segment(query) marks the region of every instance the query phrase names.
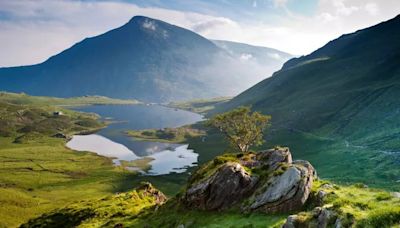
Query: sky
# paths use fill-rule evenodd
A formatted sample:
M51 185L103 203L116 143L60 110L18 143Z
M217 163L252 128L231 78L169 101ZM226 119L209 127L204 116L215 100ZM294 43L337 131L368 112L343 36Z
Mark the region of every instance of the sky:
M392 18L400 13L400 0L163 0L103 0L99 1L89 0L0 0L0 67L27 65L39 63L69 47L85 38L98 35L125 24L135 15L142 15L162 20L191 30L211 39L229 40L274 48L296 55L303 55L308 54L332 40L343 34L352 32Z

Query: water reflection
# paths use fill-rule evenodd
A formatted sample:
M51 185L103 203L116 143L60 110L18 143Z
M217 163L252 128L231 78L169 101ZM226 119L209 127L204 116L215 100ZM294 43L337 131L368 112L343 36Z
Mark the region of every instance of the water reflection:
M198 155L193 150L187 149L188 145L153 142L140 141L127 136L124 132L131 129L135 130L144 129L155 128L176 127L197 122L202 120L202 116L197 114L181 110L177 110L157 105L152 106L136 105L104 105L100 106L88 106L75 108L75 110L87 112L93 112L99 114L103 118L109 120L117 121L96 134L84 136L74 136L67 146L75 150L96 152L101 155L117 158L113 161L118 164L118 160L125 160L129 161L144 157L150 157L154 159L150 163L152 167L147 174L150 175L156 175L167 174L171 172L179 173L184 172L186 168L196 164Z

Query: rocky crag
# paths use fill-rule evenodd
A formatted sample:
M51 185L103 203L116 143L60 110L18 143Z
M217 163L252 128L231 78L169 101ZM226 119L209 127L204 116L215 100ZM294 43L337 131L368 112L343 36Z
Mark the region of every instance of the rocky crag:
M301 209L309 197L313 182L317 177L315 170L309 162L300 160L294 162L288 148L276 148L271 150L261 151L257 153L235 154L229 154L219 157L202 167L195 173L191 177L187 190L181 201L188 207L204 210L226 210L232 208L239 208L244 212L258 211L267 213L290 212Z

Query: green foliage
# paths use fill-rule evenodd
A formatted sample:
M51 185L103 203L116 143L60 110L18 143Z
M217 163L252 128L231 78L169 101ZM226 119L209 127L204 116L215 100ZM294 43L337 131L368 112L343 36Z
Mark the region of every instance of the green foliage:
M251 113L250 107L239 107L239 108L232 110L228 112L216 115L209 120L209 125L210 125L220 130L235 148L242 152L248 152L251 146L260 146L263 142L263 132L269 123L271 117L257 112Z

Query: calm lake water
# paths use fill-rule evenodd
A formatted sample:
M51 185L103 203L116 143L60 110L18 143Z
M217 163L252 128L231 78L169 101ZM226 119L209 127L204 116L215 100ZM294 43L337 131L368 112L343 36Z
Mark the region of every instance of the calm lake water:
M118 165L120 160L135 160L144 157L150 157L154 159L150 162L151 168L147 174L150 175L159 175L174 172L178 173L186 171L186 168L193 166L197 163L197 159L198 155L193 150L188 149L188 145L164 143L139 141L125 135L125 130L136 130L154 128L176 127L197 122L202 120L202 116L191 112L169 108L157 105L148 106L142 105L102 105L100 106L89 106L73 108L78 111L98 113L104 119L111 120L116 122L103 129L95 134L80 136L75 136L66 144L69 148L80 151L89 151L97 153L101 155L114 158L114 163Z

